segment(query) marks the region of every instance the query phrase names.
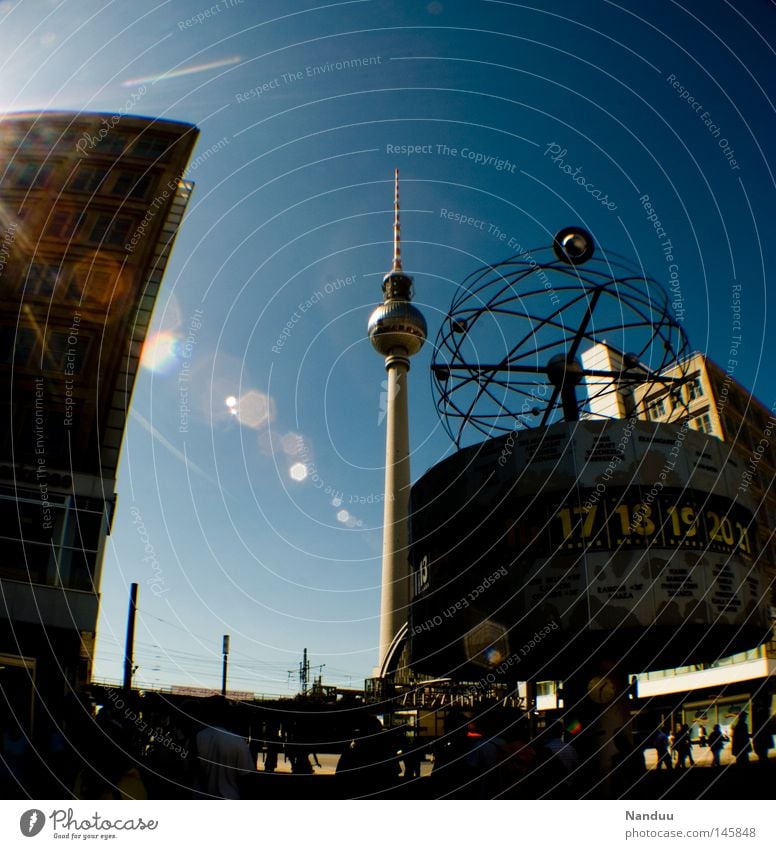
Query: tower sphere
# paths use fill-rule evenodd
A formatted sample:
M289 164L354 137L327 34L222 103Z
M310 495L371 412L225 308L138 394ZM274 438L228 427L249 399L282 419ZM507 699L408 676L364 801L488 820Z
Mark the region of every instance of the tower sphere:
M418 352L426 339L427 325L422 313L408 300L389 299L375 308L368 321L368 335L375 350L383 356L388 356L398 349L402 349L409 357Z

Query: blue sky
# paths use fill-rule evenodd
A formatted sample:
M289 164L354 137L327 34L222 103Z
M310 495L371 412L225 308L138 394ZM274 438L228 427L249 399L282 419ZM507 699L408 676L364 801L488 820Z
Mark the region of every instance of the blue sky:
M740 284L745 336L734 376L770 408L776 400L776 383L767 355L772 313L765 282L773 273L767 233L776 197L772 158L776 99L773 6L763 1L626 4L548 0L538 9L512 2L359 0L327 4L301 0L124 2L0 2L0 33L6 48L0 80L0 109L92 109L118 114L135 98L132 112L194 122L202 131L188 176L197 183L154 316L155 347L137 384L118 482L119 507L105 562L95 675L119 678L129 583L140 583L136 662L139 684L213 686L220 682L221 634L231 633L231 686L259 693L293 693L303 647L328 683L359 686L377 660L384 433L380 405L384 367L366 339L366 323L391 260L392 168L401 168L403 256L429 327L429 342L413 360L409 386L413 477L417 477L452 450L434 410L429 373L435 335L459 282L478 266L508 257L512 240L526 247L546 246L560 227L581 223L605 248L625 254L668 287L669 271L644 195L673 245L686 329L693 347L724 363L731 339L731 288ZM181 375L191 395L188 421L181 410ZM304 481L290 476L295 463L308 471Z

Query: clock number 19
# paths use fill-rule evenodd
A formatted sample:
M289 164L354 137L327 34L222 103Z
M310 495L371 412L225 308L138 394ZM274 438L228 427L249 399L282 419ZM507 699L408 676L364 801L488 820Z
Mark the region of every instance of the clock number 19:
M688 506L680 507L675 505L668 508L667 512L670 517L672 533L674 538L687 537L693 537L697 535L696 517L694 509Z

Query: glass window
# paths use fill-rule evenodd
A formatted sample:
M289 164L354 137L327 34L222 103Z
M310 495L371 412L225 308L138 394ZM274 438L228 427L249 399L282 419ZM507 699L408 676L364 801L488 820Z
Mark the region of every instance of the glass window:
M112 216L106 215L99 215L91 231L89 238L90 241L99 243L103 242L113 220Z
M18 498L0 494L0 521L5 530L0 539L0 577L10 579L94 591L93 578L97 550L104 525L103 513L94 509L74 509L70 500L49 492L49 506L43 506L39 493L18 490Z
M107 170L93 167L80 167L75 173L71 179L68 188L74 191L94 193L106 177Z
M137 138L128 152L128 155L156 160L162 158L170 146L170 141L164 137L158 137L144 134Z
M33 295L50 296L54 293L59 276L59 267L45 263L32 263L29 267L26 282L26 292Z
M134 219L124 216L115 217L108 215L99 215L90 234L90 241L102 244L123 247L132 231L134 224Z
M648 400L646 406L646 410L648 418L653 419L658 419L664 416L666 411L665 406L665 397L653 398Z
M70 374L77 374L81 372L89 345L89 339L81 334L72 338L68 332L52 332L47 335L45 347L44 367L51 371L66 371Z
M68 240L74 236L78 228L81 216L77 213L72 211L57 211L52 215L46 228L46 235L53 238Z
M52 541L58 520L60 511L50 507L44 508L40 499L13 499L6 497L0 497L0 519L4 531L0 538L0 576L12 580L45 583L52 551Z
M708 434L712 433L712 424L710 416L707 411L693 418L691 425L698 431Z
M2 325L0 329L0 362L7 363L14 363L18 366L25 365L29 360L35 348L36 334L31 328L21 327L17 329L14 325Z
M128 240L134 224L133 219L126 217L118 217L113 222L108 234L107 241L109 244L123 247Z
M18 163L13 167L10 182L13 187L25 189L45 187L51 175L52 171L50 166L34 162Z
M691 402L704 395L704 394L700 378L697 376L691 378L687 385L687 394L688 402Z
M121 154L126 146L129 137L125 134L114 133L113 131L109 131L105 136L96 143L95 150L100 153L115 154Z
M138 174L134 172L121 172L118 176L111 191L112 194L120 196L127 199L136 199L140 200L145 199L152 181L152 175L148 174Z

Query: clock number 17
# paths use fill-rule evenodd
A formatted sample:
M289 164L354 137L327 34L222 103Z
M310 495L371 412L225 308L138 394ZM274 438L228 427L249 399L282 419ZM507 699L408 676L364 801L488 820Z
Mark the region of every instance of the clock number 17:
M576 517L584 516L581 528L581 536L586 539L592 536L597 509L597 504L592 505L572 508L564 507L556 514L556 518L560 519L562 527L562 531L564 539L569 539L578 523L572 521L572 515Z

